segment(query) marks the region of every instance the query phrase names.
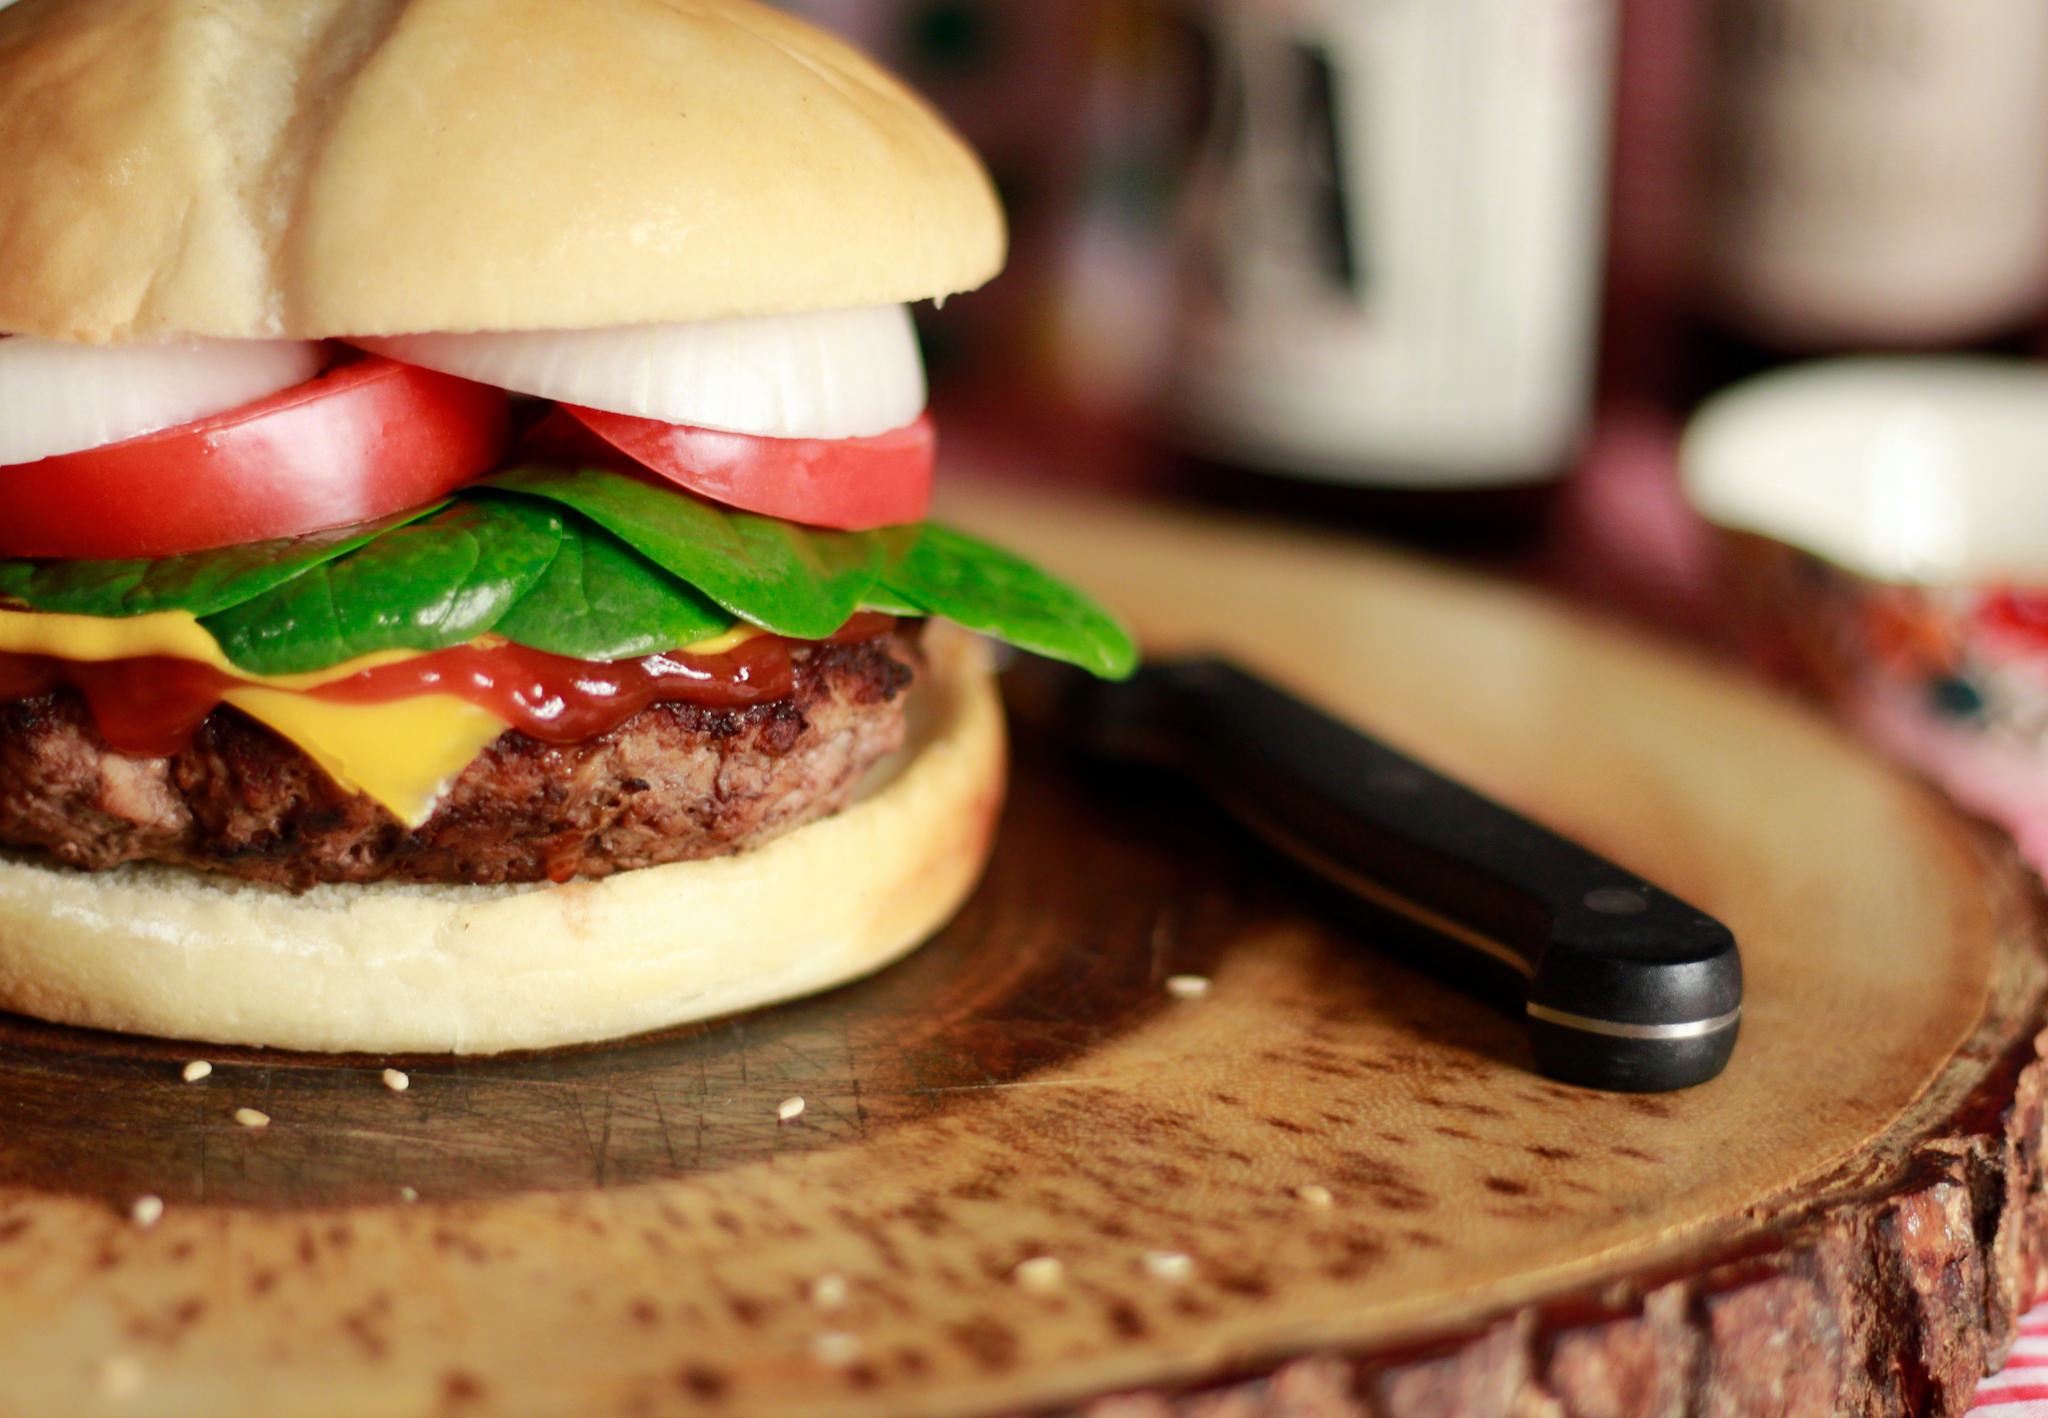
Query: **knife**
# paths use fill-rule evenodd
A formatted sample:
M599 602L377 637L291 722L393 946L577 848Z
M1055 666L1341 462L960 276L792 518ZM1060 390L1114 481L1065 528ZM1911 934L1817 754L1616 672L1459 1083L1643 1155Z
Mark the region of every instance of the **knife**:
M1258 835L1335 887L1419 925L1442 955L1432 972L1483 998L1488 981L1512 977L1538 1071L1561 1082L1610 1091L1655 1092L1697 1086L1720 1073L1735 1046L1741 1012L1742 974L1736 942L1727 927L1698 908L1220 658L1185 658L1150 661L1125 682L1109 682L1027 655L1004 673L1007 697L1024 718L1053 727L1096 756L1152 763L1184 775Z

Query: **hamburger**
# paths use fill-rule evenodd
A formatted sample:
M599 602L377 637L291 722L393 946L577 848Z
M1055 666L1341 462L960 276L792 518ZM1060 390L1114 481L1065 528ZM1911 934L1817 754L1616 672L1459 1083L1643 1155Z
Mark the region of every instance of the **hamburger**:
M993 547L925 519L935 446L907 303L971 289L997 272L1005 244L1000 208L974 155L923 103L853 50L751 0L20 0L0 17L0 630L0 1007L77 1025L306 1050L490 1052L606 1039L816 991L882 966L953 913L981 871L1003 782L1002 728L982 635L1118 676L1134 659L1124 632L1086 597Z

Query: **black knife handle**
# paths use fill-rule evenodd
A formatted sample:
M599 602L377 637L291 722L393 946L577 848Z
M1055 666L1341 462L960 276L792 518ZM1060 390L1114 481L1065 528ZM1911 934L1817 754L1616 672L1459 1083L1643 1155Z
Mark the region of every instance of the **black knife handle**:
M1151 663L1124 685L1106 686L1089 710L1097 746L1169 762L1194 777L1250 826L1317 873L1431 929L1436 936L1524 979L1530 1036L1539 1070L1562 1081L1616 1091L1664 1091L1702 1083L1718 1074L1734 1049L1743 981L1735 939L1724 925L1695 907L1223 660L1187 659Z

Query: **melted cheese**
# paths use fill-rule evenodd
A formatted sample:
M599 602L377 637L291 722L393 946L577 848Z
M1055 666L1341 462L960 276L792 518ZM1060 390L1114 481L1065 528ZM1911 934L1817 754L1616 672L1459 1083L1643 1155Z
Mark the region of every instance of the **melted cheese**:
M121 618L0 610L0 650L91 662L166 655L207 664L244 682L223 692L223 701L270 727L305 752L344 789L374 797L410 828L424 824L452 780L508 726L499 716L458 696L434 693L381 704L350 704L321 699L302 692L374 667L413 659L418 652L394 651L366 655L317 672L276 676L253 675L232 665L212 635L188 612L164 612ZM682 648L692 654L720 654L762 632L745 624L716 637Z
M374 704L339 704L294 691L250 685L224 691L223 700L292 741L345 789L365 793L385 806L410 828L427 822L441 795L460 772L508 727L495 713L454 695L433 694Z
M212 635L188 612L162 612L122 618L8 610L0 610L0 650L93 662L157 655L195 660L232 672L232 668Z
M682 653L707 656L724 654L740 645L766 633L757 626L745 623L737 623L727 631L713 637L682 647Z
M150 656L166 656L199 662L249 681L281 689L309 689L348 677L363 670L413 659L419 652L391 651L368 654L316 672L275 676L259 676L234 667L211 634L188 612L176 611L117 618L0 609L0 651L44 655L76 661L95 662Z

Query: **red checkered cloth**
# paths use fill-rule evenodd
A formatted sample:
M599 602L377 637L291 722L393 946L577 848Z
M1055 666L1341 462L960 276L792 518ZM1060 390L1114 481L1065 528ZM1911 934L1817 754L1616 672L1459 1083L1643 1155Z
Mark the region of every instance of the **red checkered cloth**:
M1970 1418L2048 1418L2048 1302L2043 1302L2021 1319L2018 1337L2003 1369L1980 1384Z

